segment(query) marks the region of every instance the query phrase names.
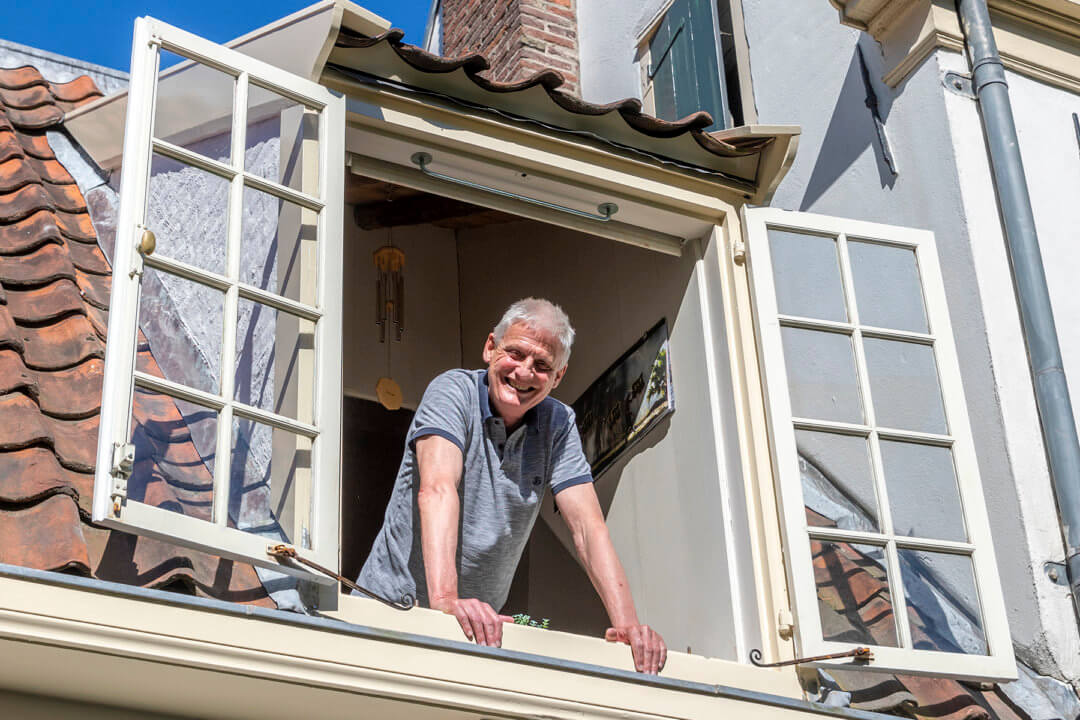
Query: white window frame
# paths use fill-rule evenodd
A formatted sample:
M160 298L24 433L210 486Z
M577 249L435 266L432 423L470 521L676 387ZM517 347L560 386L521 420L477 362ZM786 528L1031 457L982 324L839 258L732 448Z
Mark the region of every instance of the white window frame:
M848 236L872 239L913 250L920 273L930 334L874 329L874 337L920 341L934 348L949 436L932 437L922 433L888 430L889 436L947 444L952 448L969 543L895 537L888 511L883 513L881 532L872 533L832 528L812 528L815 539L843 542L877 541L889 547L888 577L900 647L871 646L874 658L866 669L961 678L1008 680L1016 678L1015 662L987 514L934 237L932 232L770 208L745 208L743 218L759 359L763 374L771 456L779 504L790 598L795 616L796 653L803 657L848 651L857 644L823 640L794 429L794 425L850 430L872 439L878 432L870 406L865 426L817 421L806 423L792 414L780 325L796 323L803 327L838 330L854 337L856 372L862 398L869 398L869 381L860 337L866 326L860 325L855 308L846 245ZM903 548L971 553L988 651L986 656L912 649L901 570L895 550L898 539ZM847 322L812 321L779 315L767 228L836 236L846 303L852 316ZM887 505L879 453L872 451L878 506Z
M329 584L336 582L297 565L282 564L267 555L267 538L227 526L229 504L217 500L228 497L230 462L215 463L213 523L127 499L124 474L114 471L127 443L135 384L219 411L217 457L230 458L232 417L251 419L310 438L312 456L310 500L297 495L297 514L311 512L310 550L296 545L298 554L330 569L338 569L342 321L341 317L345 98L322 86L149 17L142 17L135 24L113 276L93 504L93 519L104 526L148 536ZM235 323L224 322L220 394L202 392L136 371L135 364L140 278L144 263L225 292L224 318L235 318L241 296L315 322L314 422L309 424L234 401ZM156 151L230 180L226 275L219 275L168 258L144 257L135 247L141 238L151 156ZM246 186L289 200L318 214L316 250L317 297L313 307L240 282L241 199ZM178 53L237 78L233 99L231 164L214 161L152 137L159 48ZM319 198L249 173L244 167L248 80L318 111Z

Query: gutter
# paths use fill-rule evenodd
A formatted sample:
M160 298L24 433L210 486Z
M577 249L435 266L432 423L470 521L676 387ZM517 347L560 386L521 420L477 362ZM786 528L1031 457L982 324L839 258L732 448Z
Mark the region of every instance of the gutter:
M893 716L841 707L831 707L805 700L738 688L649 675L597 665L530 653L477 645L470 643L355 624L320 616L312 616L135 586L0 563L0 577L98 593L142 601L282 624L366 639L407 645L428 650L447 651L656 688L744 702L850 720L894 720Z
M1080 616L1080 447L1029 195L1003 65L994 40L987 0L955 0L970 62L973 88L979 107L993 172L1013 278L1019 303L1023 330L1060 522L1066 545L1065 567L1076 611Z

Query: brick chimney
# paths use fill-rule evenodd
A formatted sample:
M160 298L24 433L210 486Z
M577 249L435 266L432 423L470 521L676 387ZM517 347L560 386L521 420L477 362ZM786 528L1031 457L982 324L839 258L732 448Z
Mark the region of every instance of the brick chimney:
M488 73L492 80L504 82L525 79L541 69L556 69L567 79L561 89L579 95L579 70L576 9L578 0L442 0L442 55L452 57L477 52L485 56L492 66Z

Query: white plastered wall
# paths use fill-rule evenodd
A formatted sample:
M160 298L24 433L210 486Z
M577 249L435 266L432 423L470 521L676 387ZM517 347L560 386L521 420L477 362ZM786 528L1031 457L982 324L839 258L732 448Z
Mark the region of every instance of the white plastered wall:
M1064 549L1052 492L1020 320L977 103L971 99L943 91L963 203L986 322L986 338L992 360L995 393L1000 404L1006 447L1017 485L1016 499L1024 537L996 538L996 542L1022 543L1027 548L1029 564L1026 568L1002 568L1002 580L1008 585L1020 583L1029 586L1036 600L1037 617L1009 617L1019 658L1036 669L1076 683L1080 680L1080 641L1068 589L1047 579L1044 563L1062 561ZM1080 210L1074 201L1080 191L1080 171L1076 163L1076 138L1071 132L1071 111L1080 110L1080 101L1066 93L1009 72L1008 81L1052 299L1068 377L1080 383L1080 343L1073 329L1080 320L1080 304L1071 289L1080 266L1080 255L1075 246L1075 228ZM942 71L967 72L967 64L958 53L936 52Z

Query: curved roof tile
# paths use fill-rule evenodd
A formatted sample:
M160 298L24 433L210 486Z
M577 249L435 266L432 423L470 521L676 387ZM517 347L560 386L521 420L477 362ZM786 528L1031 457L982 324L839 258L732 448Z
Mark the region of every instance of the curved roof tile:
M757 170L756 156L775 140L774 136L749 133L739 138L722 138L705 130L714 123L708 112L698 111L676 121L663 120L643 113L640 100L628 99L606 104L591 103L561 89L565 82L558 70L546 69L516 82L498 82L483 74L489 67L488 61L478 53L456 58L444 58L402 41L404 33L396 28L374 37L362 36L343 30L338 36L335 49L329 59L329 66L340 70L365 72L464 100L479 102L489 107L520 114L524 117L568 130L591 132L601 138L719 171L745 181L754 181ZM513 102L498 98L514 94ZM386 54L390 50L397 65ZM721 157L727 162L714 162ZM666 141L659 146L655 140Z

